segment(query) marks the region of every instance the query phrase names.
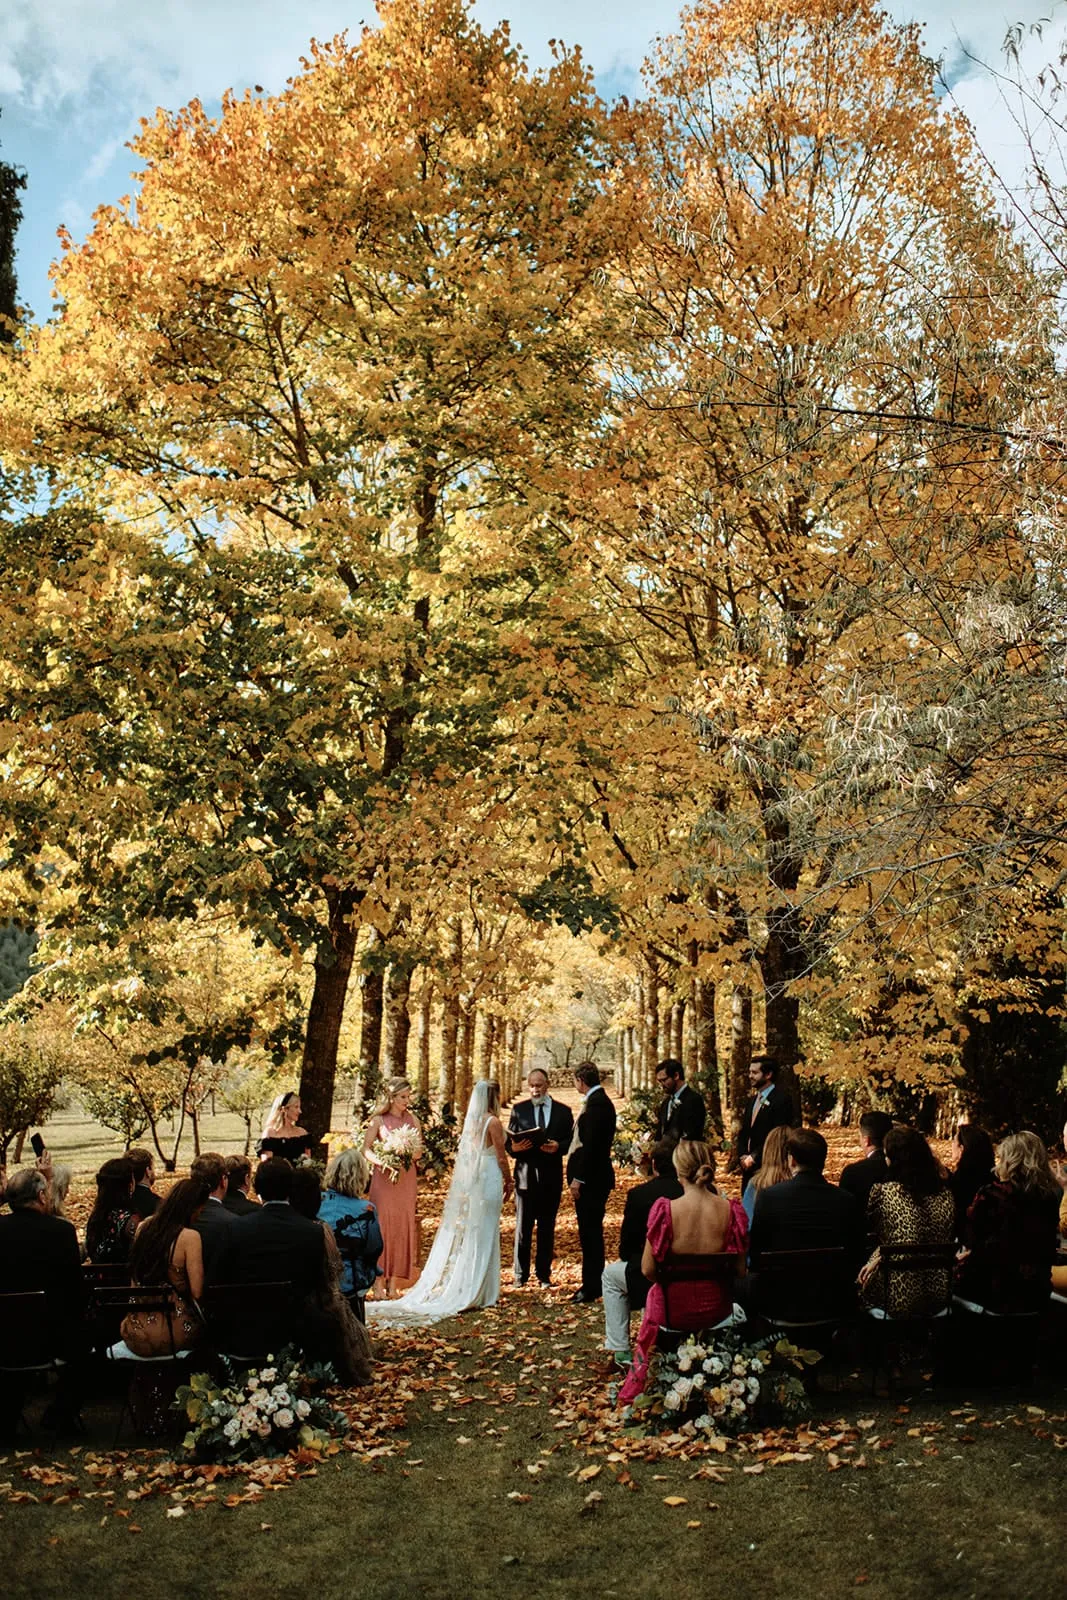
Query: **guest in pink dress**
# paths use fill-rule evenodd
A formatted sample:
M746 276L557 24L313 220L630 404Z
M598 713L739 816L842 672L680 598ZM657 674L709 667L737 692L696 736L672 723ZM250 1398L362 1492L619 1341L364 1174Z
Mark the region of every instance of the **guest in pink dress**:
M661 1198L651 1206L641 1270L652 1282L635 1345L633 1364L619 1395L618 1404L627 1405L644 1391L658 1329L666 1323L665 1297L661 1284L656 1281L659 1266L670 1255L730 1254L736 1258L733 1270L703 1280L673 1284L670 1291L670 1327L690 1331L705 1330L726 1319L732 1311L734 1279L744 1274L747 1245L747 1220L740 1201L730 1201L718 1194L714 1186L714 1154L706 1143L682 1140L674 1151L673 1164L684 1193L676 1200Z
M383 1276L380 1281L387 1299L399 1288L412 1282L418 1274L417 1169L415 1163L395 1174L395 1183L386 1171L374 1164L368 1197L377 1210L384 1246L380 1262ZM379 1133L401 1127L408 1127L420 1132L418 1123L408 1110L412 1090L406 1078L392 1078L384 1086L382 1098L367 1126L364 1149L368 1156Z

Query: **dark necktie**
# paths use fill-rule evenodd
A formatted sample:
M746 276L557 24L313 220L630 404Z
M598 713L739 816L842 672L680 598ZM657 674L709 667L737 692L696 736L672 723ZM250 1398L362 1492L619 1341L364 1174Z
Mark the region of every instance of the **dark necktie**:
M543 1103L539 1103L536 1108L537 1127L543 1131L546 1125L545 1120L545 1109Z

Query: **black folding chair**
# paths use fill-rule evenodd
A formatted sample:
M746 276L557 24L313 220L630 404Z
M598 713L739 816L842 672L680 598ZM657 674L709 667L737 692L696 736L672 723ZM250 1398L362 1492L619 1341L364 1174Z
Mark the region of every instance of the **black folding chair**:
M943 1245L901 1244L880 1246L879 1272L882 1292L882 1306L866 1308L866 1326L875 1346L872 1364L872 1394L876 1386L879 1367L885 1365L890 1398L894 1391L894 1372L905 1344L912 1343L932 1350L938 1364L950 1331L955 1245L948 1243ZM924 1308L917 1313L907 1309L918 1293ZM921 1274L924 1281L918 1285L915 1280Z
M48 1310L47 1296L44 1291L0 1294L0 1423L6 1416L14 1430L22 1422L26 1388L28 1380L59 1370L63 1363L54 1353L56 1332Z
M667 1351L675 1349L693 1329L686 1330L675 1327L671 1316L670 1299L672 1287L685 1283L725 1283L732 1286L736 1278L739 1257L736 1253L724 1252L701 1254L679 1254L671 1252L658 1264L656 1281L662 1289L664 1300L664 1321L657 1330L656 1349Z
M125 1417L128 1413L141 1433L154 1437L167 1431L170 1408L179 1379L195 1352L190 1348L177 1348L174 1329L175 1318L180 1314L175 1293L169 1286L129 1286L99 1287L94 1291L94 1305L98 1314L98 1328L107 1328L131 1315L161 1318L168 1331L170 1348L159 1355L145 1356L137 1354L121 1337L97 1349L107 1360L130 1372L124 1391L113 1442L117 1443Z
M292 1285L289 1281L243 1284L215 1284L206 1288L200 1305L205 1319L208 1343L216 1354L240 1365L247 1365L276 1354L287 1345L297 1342L296 1308Z

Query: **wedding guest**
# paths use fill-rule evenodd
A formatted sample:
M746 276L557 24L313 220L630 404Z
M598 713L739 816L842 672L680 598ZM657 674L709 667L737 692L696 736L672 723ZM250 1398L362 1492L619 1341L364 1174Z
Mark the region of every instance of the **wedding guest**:
M536 1067L527 1075L528 1099L518 1101L511 1110L506 1139L506 1151L515 1160L514 1183L516 1218L513 1265L515 1282L521 1286L528 1281L533 1253L535 1276L544 1287L550 1285L554 1257L556 1221L562 1194L564 1159L569 1150L573 1132L573 1115L567 1106L550 1095L548 1074ZM536 1253L533 1244L536 1230Z
M205 1152L193 1159L190 1169L190 1177L206 1185L206 1201L199 1211L193 1224L202 1242L204 1275L208 1284L224 1281L222 1274L231 1229L237 1220L224 1204L228 1183L225 1157L214 1152Z
M749 1083L754 1092L744 1111L737 1137L737 1154L744 1189L759 1168L766 1140L773 1127L793 1124L794 1106L790 1094L776 1083L778 1066L772 1057L761 1055L753 1057L749 1072Z
M276 1097L269 1110L257 1148L262 1160L277 1156L294 1163L311 1155L311 1135L300 1124L302 1108L298 1095L293 1091L284 1091Z
M684 1067L681 1062L673 1058L666 1058L656 1066L656 1082L665 1097L657 1112L656 1139L670 1138L676 1142L681 1139L702 1140L704 1136L707 1108L703 1097L686 1083Z
M845 1167L840 1176L839 1187L854 1197L865 1213L871 1189L877 1184L886 1181L887 1170L883 1147L885 1137L893 1126L893 1119L888 1113L873 1110L862 1114L858 1124L861 1158Z
M577 1142L568 1159L566 1176L575 1207L582 1258L582 1284L572 1299L581 1304L601 1299L605 1258L603 1223L608 1198L616 1182L611 1155L617 1120L615 1108L602 1085L600 1071L592 1061L579 1063L574 1072L575 1087L583 1097L583 1108L577 1120Z
M107 1160L96 1174L97 1193L93 1207L86 1224L85 1239L88 1258L93 1264L125 1264L128 1260L137 1220L133 1207L135 1180L133 1165L127 1157Z
M619 1240L619 1260L605 1264L602 1279L605 1325L605 1348L611 1352L615 1366L627 1367L631 1362L630 1317L634 1311L643 1311L651 1284L641 1269L651 1208L659 1198L679 1199L684 1191L672 1164L677 1141L668 1138L656 1142L650 1153L654 1177L633 1187L626 1196Z
M789 1180L793 1175L788 1159L787 1144L790 1128L786 1126L780 1126L771 1130L764 1146L761 1164L743 1192L742 1203L750 1229L754 1212L757 1195L765 1189Z
M303 1319L316 1321L328 1343L328 1358L343 1383L363 1384L371 1382L372 1362L368 1335L342 1291L343 1261L331 1227L319 1215L323 1196L317 1174L313 1167L299 1167L293 1173L290 1203L294 1210L321 1227L324 1237L323 1277L301 1307Z
M868 1204L868 1228L878 1243L859 1275L861 1298L866 1306L883 1309L893 1317L921 1317L941 1309L948 1291L949 1268L918 1271L894 1271L890 1277L890 1305L884 1305L884 1288L880 1250L885 1245L908 1244L936 1247L952 1244L955 1226L953 1198L939 1164L922 1133L912 1128L895 1126L885 1137L883 1148L887 1164L887 1181L872 1188Z
M366 1129L364 1151L371 1158L372 1170L369 1197L376 1209L384 1242L382 1263L384 1293L388 1299L402 1285L413 1281L418 1272L417 1162L392 1173L373 1162L372 1148L380 1134L407 1127L420 1135L419 1124L409 1110L411 1087L405 1078L396 1077L387 1081Z
M70 1222L49 1213L48 1179L36 1168L21 1168L8 1177L4 1196L11 1215L0 1217L0 1290L4 1293L44 1293L53 1342L51 1348L38 1352L42 1357L59 1356L67 1363L60 1371L56 1398L46 1415L62 1431L80 1431L79 1413L84 1345L82 1320L85 1304L85 1290L76 1231ZM22 1404L22 1391L14 1383L0 1388L0 1439L11 1440Z
M1048 1303L1057 1238L1061 1191L1051 1171L1046 1148L1036 1133L1025 1131L1007 1137L995 1148L995 1180L979 1190L966 1215L966 1245L957 1267L955 1288L960 1298L1000 1314L1038 1312Z
M957 1238L966 1244L966 1221L969 1209L979 1191L994 1181L995 1152L992 1140L985 1130L973 1124L962 1123L956 1128L952 1148L954 1164L948 1179L954 1200Z
M863 1212L854 1197L829 1182L823 1174L827 1153L826 1139L811 1127L786 1129L786 1153L790 1176L785 1182L763 1187L757 1195L749 1241L751 1271L746 1283L746 1305L766 1315L800 1321L839 1316L855 1308L855 1274L863 1252L864 1227ZM811 1250L841 1250L840 1266L817 1278L807 1273L763 1271L766 1254Z
M667 1306L658 1274L669 1255L733 1255L730 1272L703 1280L677 1283L670 1288L670 1327L686 1330L702 1330L721 1322L733 1312L733 1279L744 1275L747 1225L740 1201L730 1201L719 1195L715 1187L714 1156L708 1144L682 1140L673 1151L673 1165L683 1192L679 1199L658 1198L651 1207L641 1269L651 1285L634 1349L634 1362L619 1395L619 1405L629 1404L643 1392L658 1330L667 1320Z
M226 1168L227 1190L222 1202L227 1211L236 1216L244 1215L256 1209L256 1203L250 1196L252 1168L249 1158L243 1155L232 1155L226 1158Z
M291 1207L293 1167L278 1156L259 1164L253 1182L261 1203L252 1213L233 1218L228 1230L222 1267L226 1283L290 1283L299 1295L311 1293L322 1279L325 1248L322 1229Z
M155 1178L154 1159L152 1153L147 1149L137 1147L126 1150L126 1156L132 1164L136 1184L133 1199L133 1208L136 1215L142 1219L153 1215L160 1205L160 1198L153 1188Z
M360 1316L362 1299L374 1285L381 1271L378 1262L383 1250L383 1240L375 1207L366 1197L370 1181L370 1166L363 1152L355 1148L341 1151L331 1162L326 1172L326 1187L319 1210L319 1220L331 1228L342 1259L342 1290Z
M121 1335L130 1351L143 1358L167 1355L194 1345L200 1339L203 1325L195 1304L203 1295L205 1284L204 1260L201 1239L195 1223L208 1200L207 1178L193 1177L175 1183L153 1215L139 1224L130 1253L131 1278L135 1286L173 1290L173 1310L165 1313L131 1311L121 1322Z

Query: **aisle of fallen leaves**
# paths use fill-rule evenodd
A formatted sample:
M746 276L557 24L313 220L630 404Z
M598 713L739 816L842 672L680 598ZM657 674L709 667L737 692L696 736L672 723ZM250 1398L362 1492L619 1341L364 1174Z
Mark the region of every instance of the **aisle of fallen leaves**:
M692 1494L663 1494L668 1507L717 1510L708 1488L734 1472L755 1475L794 1464L824 1461L828 1472L961 1464L982 1431L1013 1426L1067 1450L1067 1399L1054 1406L919 1403L887 1406L852 1392L822 1398L815 1416L794 1426L726 1440L687 1439L675 1433L637 1439L622 1433L606 1382L590 1369L602 1341L602 1308L574 1305L569 1298L581 1280L577 1230L565 1194L557 1235L557 1265L551 1290L511 1284L512 1219L506 1216L502 1238L503 1292L498 1305L425 1330L391 1333L376 1340L376 1380L367 1388L341 1391L335 1396L350 1425L333 1449L376 1472L392 1461L406 1474L421 1468L420 1439L448 1427L455 1450L485 1451L508 1448L510 1432L536 1438L536 1448L507 1499L520 1506L535 1501L538 1478L550 1468L574 1479L581 1514L593 1514L609 1490L651 1489L669 1480L655 1466L687 1462ZM166 1499L166 1517L178 1518L210 1506L251 1507L320 1472L325 1463L310 1450L242 1465L208 1465L186 1462L175 1444L168 1449L76 1447L53 1454L39 1445L0 1456L0 1510L23 1504L48 1504L139 1531L138 1504L148 1499ZM419 1205L423 1255L428 1250L443 1202L443 1189L424 1188ZM610 1252L631 1179L624 1178L611 1200L606 1229ZM850 1136L830 1129L830 1176L852 1155ZM519 1410L540 1414L533 1429L512 1428Z

